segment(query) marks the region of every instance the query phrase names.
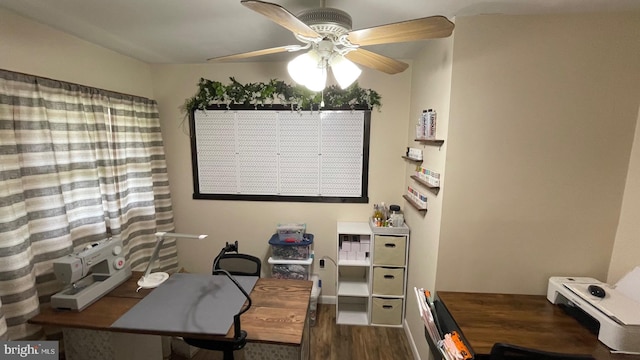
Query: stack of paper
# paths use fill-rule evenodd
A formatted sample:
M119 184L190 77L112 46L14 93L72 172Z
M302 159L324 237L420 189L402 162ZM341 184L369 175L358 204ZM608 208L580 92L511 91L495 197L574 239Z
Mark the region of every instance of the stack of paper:
M442 357L447 360L467 360L472 358L470 352L456 331L444 334L439 324L430 292L421 288L414 288L420 313L428 333L432 341L436 346L440 352Z

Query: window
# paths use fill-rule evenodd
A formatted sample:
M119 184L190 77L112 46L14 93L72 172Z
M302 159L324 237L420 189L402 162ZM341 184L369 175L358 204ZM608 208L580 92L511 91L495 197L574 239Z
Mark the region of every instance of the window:
M370 111L359 110L313 111L293 111L284 108L276 110L195 110L191 115L192 143L192 157L195 199L321 202L346 202L367 203Z

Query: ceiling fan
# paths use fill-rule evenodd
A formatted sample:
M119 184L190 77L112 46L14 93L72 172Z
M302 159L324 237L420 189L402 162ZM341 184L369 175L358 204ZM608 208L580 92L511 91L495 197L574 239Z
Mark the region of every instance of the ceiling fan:
M297 57L289 63L288 70L293 79L313 90L319 91L323 88L326 80L326 69L330 66L340 86L344 88L357 79L361 70L354 63L390 74L399 73L407 69L409 64L363 49L364 46L413 41L447 37L451 35L455 25L444 16L432 16L352 31L352 19L349 14L341 10L324 6L325 1L321 0L321 7L302 11L296 16L281 6L273 3L256 0L241 0L241 4L269 19L292 32L303 45L290 45L207 59L213 62L235 60L284 52L292 52L309 49L309 52ZM300 76L306 78L299 81Z

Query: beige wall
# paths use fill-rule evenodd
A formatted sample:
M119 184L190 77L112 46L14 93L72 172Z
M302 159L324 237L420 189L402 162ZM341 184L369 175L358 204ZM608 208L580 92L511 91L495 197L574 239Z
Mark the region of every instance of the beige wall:
M612 256L607 279L607 283L614 284L623 276L637 266L640 266L640 223L638 220L640 217L640 127L636 123L635 136L628 172L620 217ZM638 114L638 122L640 122L640 108Z
M153 97L150 67L145 63L90 43L47 26L39 24L0 7L0 68L104 89L119 92L151 98Z
M435 290L437 260L440 235L441 210L443 199L446 200L447 180L445 169L446 154L449 140L448 129L453 49L453 37L428 42L414 61L411 82L411 120L408 132L408 146L423 149L423 166L440 173L443 186L437 195L427 190L408 177L415 173L415 164L406 163L406 185L410 185L421 191L427 196L428 210L427 214L421 214L404 201L403 207L406 220L411 229L408 276L408 292L406 314L407 324L414 339L416 348L422 359L426 359L429 352L427 344L424 340L424 325L419 314L413 287ZM422 110L432 108L437 111L437 138L446 140L442 147L421 144L416 142L415 125Z
M436 287L441 290L543 294L546 289L548 277L554 275L589 276L606 280L616 233L640 98L640 15L614 15L594 14L565 16L483 16L458 18L456 22L447 160L446 195L444 199ZM623 252L638 245L620 245Z
M359 81L360 86L374 89L381 94L383 105L380 112L373 110L372 115L369 179L369 190L370 204L290 203L281 202L192 200L193 190L191 168L190 140L180 127L183 116L177 108L196 92L198 79L202 77L227 83L230 76L234 76L241 83L266 81L275 78L291 82L285 71L286 63L241 63L235 64L179 65L153 65L154 91L160 110L177 230L181 232L210 234L209 239L201 242L178 240L180 265L193 272L206 273L210 271L213 258L227 241L240 241L240 251L255 254L263 259L266 273L270 274L270 268L266 261L270 253L268 241L278 223L287 222L302 222L307 224L307 230L315 236L314 246L316 260L325 255L336 259L336 221L366 221L372 212L372 203L383 201L387 203L400 203L403 188L405 165L401 158L406 146L406 130L409 122L410 82L410 70L395 76L365 70ZM323 281L322 295L335 295L335 266L327 260L325 270L315 266Z

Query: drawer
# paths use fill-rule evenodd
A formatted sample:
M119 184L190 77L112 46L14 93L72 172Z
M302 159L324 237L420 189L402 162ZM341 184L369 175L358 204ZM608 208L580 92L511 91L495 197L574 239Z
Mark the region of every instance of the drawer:
M400 296L404 295L404 268L373 267L373 294L382 295L395 295Z
M371 318L372 324L387 325L402 325L402 320L403 299L391 299L374 297L372 300L372 313Z
M272 278L285 279L309 280L309 265L291 264L272 264Z
M379 265L390 265L403 266L405 265L406 243L406 236L394 236L376 235L374 242L374 264Z

